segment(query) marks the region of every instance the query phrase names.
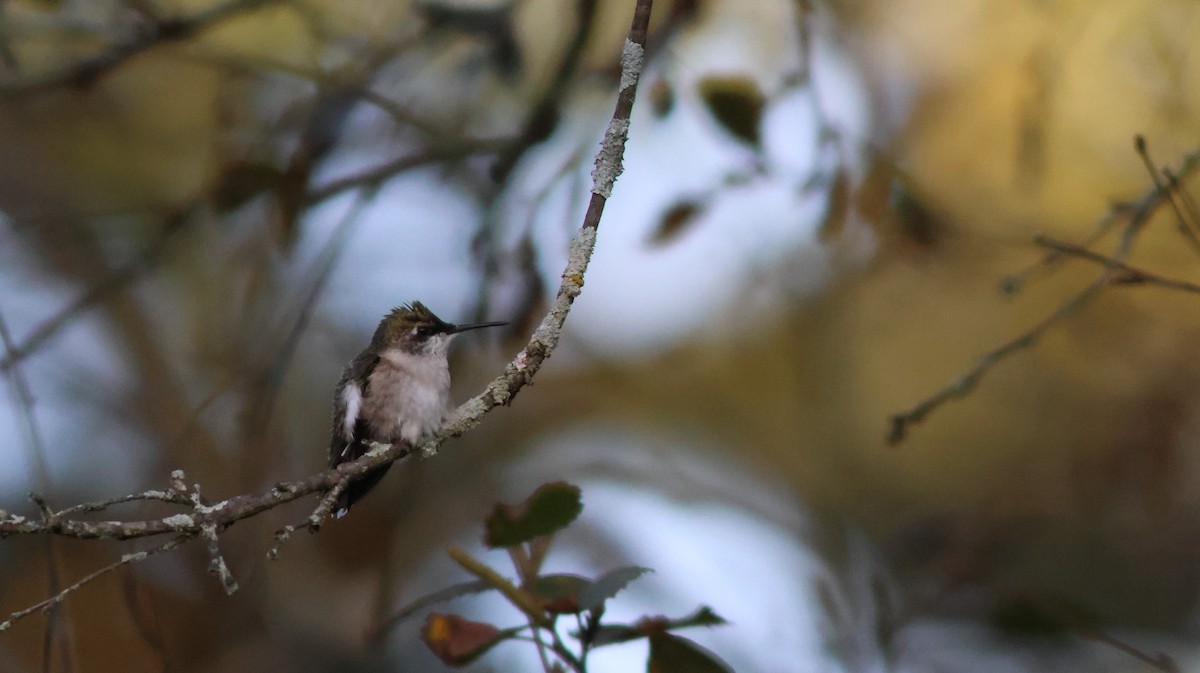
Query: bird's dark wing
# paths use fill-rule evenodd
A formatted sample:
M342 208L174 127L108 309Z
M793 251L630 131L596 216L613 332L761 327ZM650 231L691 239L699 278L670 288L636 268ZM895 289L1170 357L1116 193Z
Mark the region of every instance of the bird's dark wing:
M359 479L348 484L345 489L340 493L333 511L336 517L340 518L346 514L351 507L377 485L391 467L393 463L387 463L365 474ZM369 450L369 445L358 443L354 448L359 450L358 457Z
M367 351L363 351L345 369L334 391L333 414L329 452L329 467L335 467L339 464L353 459L363 453L352 456L350 446L357 442L370 442L369 429L362 419L363 402L370 393L369 386L370 376L380 359Z
M334 414L329 455L329 467L333 468L342 463L356 460L370 450L370 444L375 438L371 436L370 426L362 416L363 401L371 394L369 383L370 375L379 361L379 357L365 351L354 359L344 372L335 391ZM338 517L344 516L349 508L377 484L391 467L390 463L369 472L359 479L347 485L346 489L340 494L334 510Z

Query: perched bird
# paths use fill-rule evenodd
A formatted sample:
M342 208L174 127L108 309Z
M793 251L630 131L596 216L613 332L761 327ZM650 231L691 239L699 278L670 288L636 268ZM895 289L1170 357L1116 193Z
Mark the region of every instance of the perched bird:
M502 322L456 325L441 320L419 301L394 309L381 320L368 346L346 367L336 387L329 464L331 468L360 457L369 451L371 442L384 444L402 442L415 447L439 429L450 407L450 380L447 355L449 345L455 334L479 328L506 325ZM336 503L335 515L340 518L382 478L390 467L389 462L347 486Z

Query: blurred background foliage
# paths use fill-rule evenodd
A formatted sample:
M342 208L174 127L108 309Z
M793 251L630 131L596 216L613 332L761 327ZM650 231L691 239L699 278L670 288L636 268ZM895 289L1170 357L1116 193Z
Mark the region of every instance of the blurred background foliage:
M1036 326L1097 277L1100 266L1072 258L1045 265L1037 233L1115 253L1117 234L1094 238L1098 224L1154 189L1132 140L1142 134L1156 163L1178 170L1200 146L1200 6L1187 0L659 1L623 176L601 226L596 259L561 346L534 386L432 460L401 467L349 518L264 559L273 530L305 513L276 511L228 532L224 549L243 590L228 600L206 574L202 549L154 559L85 589L48 619L30 618L0 637L0 671L438 670L412 630L366 645L362 636L407 600L452 581L441 550L451 543L477 546L476 526L491 504L558 477L583 485L584 517L556 548L564 572L642 564L658 571L629 589L637 614L711 605L732 624L698 639L740 671L893 670L1146 670L1147 665L1103 640L1112 636L1196 669L1200 572L1199 296L1139 285L1110 287L987 375L968 397L939 408L898 447L886 446L888 420L967 372L982 354ZM12 389L0 416L0 508L32 515L31 489L58 505L161 486L177 467L215 499L322 468L332 384L388 307L419 298L448 320L509 319L506 336L463 339L451 363L460 400L498 370L540 317L585 204L591 158L615 96L619 53L633 3L625 0L0 0L0 317L11 336L2 363ZM21 609L136 546L10 538L0 543L0 614ZM1196 255L1165 206L1137 235L1129 262L1165 276L1196 279ZM475 670L536 670L537 660L492 655ZM594 660L595 670L625 670L637 660ZM1185 175L1179 201L1197 200L1197 178ZM1001 292L1002 282L1030 269L1017 291ZM35 399L23 404L18 373Z

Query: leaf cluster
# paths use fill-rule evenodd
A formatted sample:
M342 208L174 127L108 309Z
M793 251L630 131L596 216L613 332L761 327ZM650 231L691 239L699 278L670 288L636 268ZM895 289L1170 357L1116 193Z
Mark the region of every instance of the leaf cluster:
M631 624L604 622L607 602L650 569L637 566L620 567L593 578L580 575L541 572L555 535L573 523L582 511L581 490L576 486L561 481L541 485L533 494L517 505L497 504L484 521L484 543L489 548L507 550L515 576L511 578L455 547L448 550L449 556L476 579L447 587L412 601L395 616L388 627L432 605L467 595L491 591L499 592L524 618L525 624L502 627L451 613L429 612L422 631L423 643L448 666L466 666L505 641L529 642L537 648L544 670L586 672L589 653L594 649L644 639L650 643L647 670L656 673L730 673L732 669L716 655L675 632L689 627L722 625L726 622L706 605L681 619L647 615Z

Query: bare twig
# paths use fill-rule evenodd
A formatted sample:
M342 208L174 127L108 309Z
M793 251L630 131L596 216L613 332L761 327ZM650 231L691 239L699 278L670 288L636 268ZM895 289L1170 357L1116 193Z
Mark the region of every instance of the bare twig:
M931 413L950 400L964 397L973 391L980 381L991 369L1011 355L1035 345L1047 331L1085 305L1099 293L1112 279L1114 272L1106 270L1100 277L1062 304L1049 316L1032 328L1015 338L984 354L966 374L908 410L893 416L887 440L890 445L896 445L905 440L911 425L921 422Z
M0 622L0 632L10 629L16 622L36 612L49 610L59 605L70 594L82 588L91 582L123 566L145 559L152 555L173 549L192 538L188 535L180 535L150 550L123 555L120 560L85 576L53 596L27 608L10 614L4 621Z
M1002 290L1009 294L1017 294L1035 273L1049 269L1067 257L1062 252L1051 250L1048 254L1027 268L1004 278L1001 283ZM1138 205L1121 204L1114 207L1101 219L1092 233L1078 245L1087 249L1097 242L1138 207ZM1200 214L1197 214L1194 204L1186 191L1180 188L1179 175L1169 169L1163 168L1162 173L1167 181L1168 190L1164 194L1176 193L1193 220L1200 223ZM1195 172L1200 161L1200 150L1185 156L1178 174L1187 175ZM1144 155L1143 159L1158 190L1162 194L1162 188L1158 185L1156 173ZM1135 145L1144 144L1139 142L1140 136L1135 139ZM1153 196L1153 192L1142 200ZM1178 210L1178 206L1171 204Z
M1200 240L1184 214L1174 195L1174 187L1178 183L1171 180L1169 171L1163 171L1164 175L1168 180L1168 185L1162 182L1159 171L1152 159L1144 136L1138 135L1135 139L1135 147L1145 167L1155 186L1170 205L1176 216L1176 226L1179 232L1196 254L1200 255Z
M334 179L323 185L311 189L305 199L305 204L311 206L353 189L379 187L386 181L398 174L411 169L440 162L466 158L476 154L493 152L503 144L499 140L467 140L431 146L422 152L390 161L379 166L343 177Z
M521 157L533 146L549 137L555 128L571 77L578 67L593 26L596 13L597 0L576 0L577 18L575 28L555 73L533 106L519 135L500 155L491 170L493 181L503 183Z
M1169 187L1179 198L1184 210L1192 222L1200 226L1200 210L1195 201L1187 191L1182 188L1179 178L1170 168L1163 168L1163 174L1167 181Z
M1103 643L1128 655L1164 673L1181 673L1180 667L1169 655L1160 652L1155 656L1106 633L1100 632L1088 632L1080 635L1085 639Z
M46 459L45 446L34 408L34 397L32 389L21 368L14 366L7 371L16 405L20 410L25 430L27 451L37 487L41 492L48 493L52 491L51 477ZM58 640L65 670L73 670L71 641L69 625L62 611L54 610L49 613L43 638L43 668L48 671L51 666L53 646L58 632L63 636ZM56 595L62 591L62 578L56 545L53 539L47 538L46 544L47 584L49 594ZM3 344L6 358L12 355L16 347L5 320L0 315L0 340ZM44 513L49 509L39 497L35 500Z
M1083 247L1048 237L1040 236L1035 239L1038 245L1064 255L1094 262L1122 272L1113 278L1113 283L1128 284L1149 284L1187 292L1200 293L1200 284L1166 277L1128 264L1117 259L1094 252Z
M121 496L104 500L78 504L59 511L56 516L64 516L77 513L89 513L102 511L112 506L129 502L142 501L156 501L181 505L190 505L191 501L187 496L174 490L150 490L140 493Z
M1056 251L1050 251L1040 259L1020 271L1004 277L1000 283L1000 289L1006 294L1015 295L1022 291L1031 278L1040 272L1048 271L1066 259L1066 255ZM1108 212L1097 224L1093 231L1079 244L1083 247L1089 247L1098 242L1124 219L1129 213L1131 209L1127 204L1120 204L1111 208Z
M1128 277L1128 269L1125 264L1134 242L1146 224L1170 198L1165 190L1157 186L1127 212L1127 220L1116 253L1110 258L1104 257L1105 267L1098 278L1064 302L1048 317L1022 334L983 355L967 373L907 410L891 416L887 440L890 445L897 445L905 439L911 426L924 420L927 416L950 400L962 398L971 393L986 374L998 364L1014 354L1035 345L1047 331L1088 303L1106 287ZM1178 175L1185 176L1195 171L1200 164L1200 149L1185 157ZM1144 141L1138 136L1137 142L1141 154ZM1051 251L1058 256L1065 251Z

